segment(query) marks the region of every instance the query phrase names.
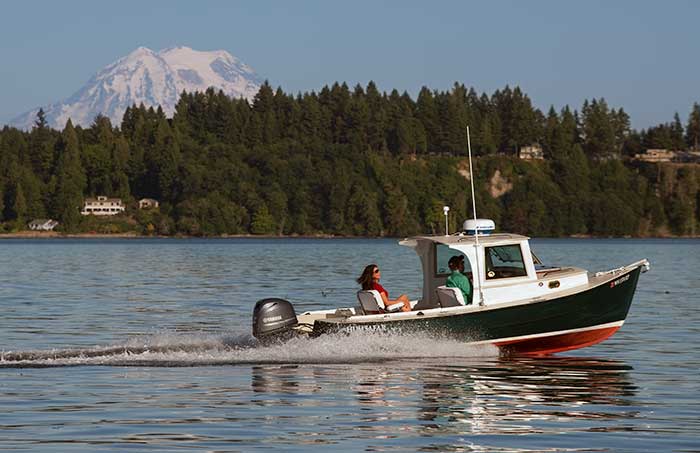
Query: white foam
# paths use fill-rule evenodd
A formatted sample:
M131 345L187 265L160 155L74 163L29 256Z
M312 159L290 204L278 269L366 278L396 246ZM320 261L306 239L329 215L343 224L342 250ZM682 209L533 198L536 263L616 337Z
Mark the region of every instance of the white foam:
M263 346L246 334L213 335L207 334L184 334L164 332L151 335L131 338L121 344L85 349L72 349L45 351L31 351L0 354L0 367L15 367L72 366L78 365L147 366L186 366L285 363L356 363L406 359L437 358L471 358L498 357L498 348L489 345L475 347L456 340L439 338L424 334L403 334L359 331L346 334L325 335L317 338L297 337L286 342Z

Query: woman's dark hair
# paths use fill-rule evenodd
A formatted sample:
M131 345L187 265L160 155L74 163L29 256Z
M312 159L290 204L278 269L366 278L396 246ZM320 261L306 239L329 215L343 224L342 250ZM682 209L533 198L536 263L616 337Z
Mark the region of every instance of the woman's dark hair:
M372 290L373 278L374 270L379 267L375 264L368 264L365 268L360 277L356 280L358 284L360 284L363 290Z

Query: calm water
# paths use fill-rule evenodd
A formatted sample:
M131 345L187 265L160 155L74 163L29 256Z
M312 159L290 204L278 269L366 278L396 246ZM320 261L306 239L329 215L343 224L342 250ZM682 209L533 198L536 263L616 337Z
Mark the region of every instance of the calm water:
M250 336L251 308L259 298L277 296L291 299L298 311L354 303L355 278L365 264L375 261L382 267L383 283L394 294L420 295L420 272L415 254L390 240L4 240L0 241L0 451L224 451L332 449L336 451L573 451L700 452L700 310L700 240L535 240L532 247L544 262L604 270L648 257L653 271L642 275L628 321L612 339L594 347L541 359L501 359L493 348L470 349L453 342L413 336L345 336L293 341L283 346L259 347Z

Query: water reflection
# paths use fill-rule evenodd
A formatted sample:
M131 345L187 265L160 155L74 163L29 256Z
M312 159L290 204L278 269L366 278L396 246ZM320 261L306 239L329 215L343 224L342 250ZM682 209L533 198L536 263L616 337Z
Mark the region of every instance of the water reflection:
M434 422L425 426L426 431L439 430L459 422L461 432L496 434L541 432L546 429L540 422L553 421L560 423L575 420L578 424L584 419L609 419L620 417L620 409L628 405L637 391L629 375L631 368L623 362L595 359L548 358L539 359L500 360L492 366L465 367L450 365L440 368L450 379L434 379L439 375L431 369L423 372L421 378L423 383L419 419ZM627 419L631 415L627 413L623 416Z
M270 365L268 366L252 366L252 377L251 388L254 393L271 393L294 394L300 393L300 388L299 379L295 375L301 371L299 365L280 365L276 366Z
M562 425L574 420L580 428L582 423L589 429L606 431L614 420L634 418L637 414L632 408L637 390L630 375L632 367L621 361L592 358L551 357L534 359L526 358L510 359L448 360L392 361L381 364L276 366L261 365L252 367L251 388L260 397L259 404L315 404L311 401L327 393L347 398L347 411L362 421L358 429L390 436L399 431L424 436L452 434L528 434L560 431ZM586 426L587 419L596 426Z

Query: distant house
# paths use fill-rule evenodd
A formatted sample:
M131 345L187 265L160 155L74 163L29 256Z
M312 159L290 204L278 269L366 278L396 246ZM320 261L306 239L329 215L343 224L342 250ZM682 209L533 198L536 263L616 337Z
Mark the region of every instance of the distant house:
M673 161L676 157L677 152L675 151L664 149L647 149L644 153L635 155L635 159L647 162L669 162Z
M160 203L156 200L151 198L142 198L144 199L139 200L139 209L149 209L158 208Z
M51 231L60 223L52 219L36 219L28 224L29 230L42 231Z
M534 145L525 146L521 147L519 153L519 158L525 160L544 160L544 154L542 148L539 144L532 144Z
M99 196L96 198L87 198L84 203L84 206L81 212L82 215L89 215L108 216L115 215L125 212L125 207L120 198L109 198L105 196Z

